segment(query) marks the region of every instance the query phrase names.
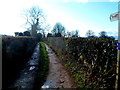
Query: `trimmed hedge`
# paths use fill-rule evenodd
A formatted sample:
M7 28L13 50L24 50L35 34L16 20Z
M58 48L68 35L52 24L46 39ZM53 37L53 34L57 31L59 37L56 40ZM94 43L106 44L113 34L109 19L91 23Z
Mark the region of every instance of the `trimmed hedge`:
M57 53L59 56L60 54L62 58L63 56L65 60L65 66L67 66L75 79L79 86L79 87L84 88L114 88L115 80L115 73L117 56L116 43L118 42L111 38L55 38L51 37L45 40L47 40L47 41L50 45ZM64 55L63 55L59 53L64 53Z
M36 43L36 39L32 37L24 37L26 36L20 37L13 37L9 36L11 37L5 36L7 37L2 37L2 69L3 73L2 71L3 80L2 78L3 88L6 88L13 83L17 76L17 74L21 68L22 67L23 67L25 63L29 60L29 58L32 54L35 46L37 42Z

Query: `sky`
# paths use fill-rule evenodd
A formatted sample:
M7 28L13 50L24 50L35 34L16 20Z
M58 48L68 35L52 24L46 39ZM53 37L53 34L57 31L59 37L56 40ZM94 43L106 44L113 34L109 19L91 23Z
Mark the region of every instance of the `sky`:
M102 31L106 31L109 36L117 36L118 30L118 21L111 22L109 18L112 13L118 12L118 1L120 0L1 0L0 3L0 13L1 11L0 18L0 34L14 35L14 32L22 32L26 31L25 24L26 20L24 19L22 14L23 10L28 9L31 7L36 5L43 9L47 19L47 21L51 26L52 27L54 26L56 22L61 22L65 27L67 31L78 30L79 30L79 35L83 37L86 36L86 32L89 30L90 30L94 31L96 36L100 35L98 33Z

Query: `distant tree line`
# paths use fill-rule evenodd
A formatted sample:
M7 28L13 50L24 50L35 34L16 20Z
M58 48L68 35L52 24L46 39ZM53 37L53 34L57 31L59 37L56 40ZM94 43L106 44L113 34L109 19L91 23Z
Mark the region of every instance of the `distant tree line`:
M50 34L49 32L47 35L47 37L79 37L79 33L78 35L79 31L78 30L74 30L70 32L68 32L70 31L66 32L66 29L64 25L63 25L59 22L57 22L54 26Z
M47 35L47 37L80 37L79 32L79 30L66 31L65 26L64 28L64 24L63 26L60 22L57 22L54 26L50 34L49 32ZM115 38L111 36L109 36L108 37L107 32L103 31L99 32L99 37L95 35L95 34L92 30L89 30L86 32L86 36L89 38Z
M15 36L27 36L40 37L44 37L42 38L47 37L80 37L79 32L79 30L77 30L67 31L65 27L62 23L58 22L55 24L51 31L51 33L49 32L50 28L50 25L46 23L46 18L44 13L42 9L38 6L34 6L29 9L25 10L23 15L26 20L26 25L30 27L26 28L29 30L27 31L26 31L22 33L23 32L15 32ZM92 30L88 30L86 33L86 35L88 38L92 38L97 37ZM105 31L101 31L99 34L99 37L102 38L107 38L109 37ZM50 33L45 33L48 32Z
M29 31L26 31L22 32L15 32L15 36L31 36L30 32Z
M15 36L32 36L29 31L25 31L23 32L15 32ZM44 36L40 33L37 33L35 37L36 37L37 41L40 41L43 37Z
M100 32L99 33L99 37L98 38L109 38L116 39L112 36L108 36L107 33L108 32L102 31ZM97 38L97 35L96 37L94 33L92 30L88 30L86 33L86 36L89 38Z

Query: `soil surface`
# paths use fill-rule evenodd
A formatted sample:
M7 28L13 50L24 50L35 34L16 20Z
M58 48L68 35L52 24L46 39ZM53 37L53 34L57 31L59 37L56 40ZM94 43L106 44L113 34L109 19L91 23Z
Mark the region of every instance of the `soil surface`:
M77 88L77 86L74 82L74 80L70 76L68 72L64 66L62 64L56 55L48 46L48 45L45 44L47 52L48 52L49 60L49 71L46 81L42 87L40 88Z

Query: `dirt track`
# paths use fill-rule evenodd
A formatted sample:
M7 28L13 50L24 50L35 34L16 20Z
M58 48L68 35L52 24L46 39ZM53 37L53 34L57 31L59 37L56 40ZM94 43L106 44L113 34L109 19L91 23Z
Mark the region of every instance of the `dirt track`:
M48 47L49 46L45 44L47 52L48 52L49 60L50 60L49 63L49 71L46 82L44 84L42 87L43 88L77 88L77 86L74 82L73 80L69 75L67 71L64 66L60 63L60 61L53 51Z

